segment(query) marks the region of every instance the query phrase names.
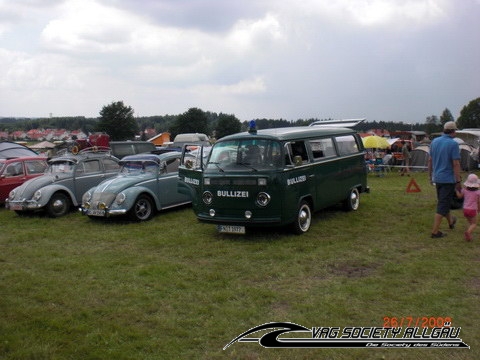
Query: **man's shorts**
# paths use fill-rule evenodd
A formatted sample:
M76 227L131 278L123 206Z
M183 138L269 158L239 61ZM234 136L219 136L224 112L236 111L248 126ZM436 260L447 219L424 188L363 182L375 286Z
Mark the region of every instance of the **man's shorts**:
M445 216L450 212L451 205L455 192L455 183L436 183L437 200L438 200L437 204L437 208L436 213Z

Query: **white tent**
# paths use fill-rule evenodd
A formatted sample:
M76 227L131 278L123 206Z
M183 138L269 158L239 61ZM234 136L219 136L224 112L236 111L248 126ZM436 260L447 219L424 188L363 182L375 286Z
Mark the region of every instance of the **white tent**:
M29 147L32 149L53 149L55 146L56 145L52 143L47 141L43 141L43 142L38 143L31 146Z

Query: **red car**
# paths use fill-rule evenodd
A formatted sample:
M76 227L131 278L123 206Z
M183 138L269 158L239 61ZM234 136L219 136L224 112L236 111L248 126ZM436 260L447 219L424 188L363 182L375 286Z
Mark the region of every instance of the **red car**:
M47 158L36 156L30 157L22 157L7 159L0 159L0 204L4 204L9 195L9 192L29 179L42 175L47 168Z

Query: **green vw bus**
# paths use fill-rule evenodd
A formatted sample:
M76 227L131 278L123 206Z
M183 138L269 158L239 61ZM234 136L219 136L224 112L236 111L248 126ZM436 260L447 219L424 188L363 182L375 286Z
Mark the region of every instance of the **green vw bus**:
M216 224L220 232L243 234L248 227L291 225L295 233L300 234L307 232L311 224L313 212L342 202L347 210L358 210L361 192L368 192L367 173L362 142L356 131L345 128L319 127L292 127L260 130L256 131L252 121L250 131L224 137L217 141L206 158L203 147L195 150L195 158L185 156L188 146L184 147L184 154L179 170L179 191L191 195L196 216L200 221Z

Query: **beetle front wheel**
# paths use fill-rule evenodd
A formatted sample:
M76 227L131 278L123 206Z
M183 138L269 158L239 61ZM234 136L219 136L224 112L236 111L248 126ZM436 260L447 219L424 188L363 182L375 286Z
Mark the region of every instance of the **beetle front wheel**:
M153 215L154 210L153 209L153 205L152 201L148 196L144 195L140 195L136 200L129 213L131 219L138 221L146 221L150 219Z
M52 195L46 207L47 212L49 216L54 218L66 215L70 210L71 205L70 198L66 195L60 192L57 192Z

